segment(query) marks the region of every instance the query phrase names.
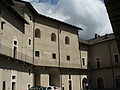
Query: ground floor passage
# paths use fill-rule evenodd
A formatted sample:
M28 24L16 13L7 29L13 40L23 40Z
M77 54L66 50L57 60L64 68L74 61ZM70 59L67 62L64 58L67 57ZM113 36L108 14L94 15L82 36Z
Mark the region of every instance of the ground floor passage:
M44 68L34 69L35 73L33 76L33 67L30 65L23 63L15 62L14 60L12 61L9 60L6 62L7 61L0 58L0 90L27 90L35 84L37 86L57 86L59 90L82 90L86 83L83 82L83 78L84 79L88 77L85 75L76 75L70 72L65 73L61 73L58 68ZM35 81L34 83L32 82Z

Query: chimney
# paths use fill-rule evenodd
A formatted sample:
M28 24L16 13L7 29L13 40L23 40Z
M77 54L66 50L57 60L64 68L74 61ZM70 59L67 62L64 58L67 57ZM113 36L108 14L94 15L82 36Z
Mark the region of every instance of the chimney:
M99 36L97 35L99 34L95 33L95 39Z

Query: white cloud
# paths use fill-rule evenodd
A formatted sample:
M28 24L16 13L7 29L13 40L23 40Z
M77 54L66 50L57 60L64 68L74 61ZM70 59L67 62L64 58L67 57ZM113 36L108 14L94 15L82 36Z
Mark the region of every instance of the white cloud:
M112 32L112 28L111 28L110 24L105 7L103 3L99 0L58 0L60 1L56 4L58 5L52 5L49 3L42 3L32 2L33 6L36 8L39 13L55 18L59 20L67 22L71 24L75 24L74 25L82 27L84 30L80 32L80 37L86 39L88 39L94 37L94 34L97 33L101 35L108 33L110 33Z

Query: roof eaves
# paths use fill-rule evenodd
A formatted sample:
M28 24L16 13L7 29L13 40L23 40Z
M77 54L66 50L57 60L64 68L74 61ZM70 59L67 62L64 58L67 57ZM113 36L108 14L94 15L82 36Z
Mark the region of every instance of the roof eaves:
M43 15L38 13L30 3L31 2L28 2L20 0L13 0L16 1L21 2L26 4L26 5L31 12L32 10L32 13L36 16L41 16L47 18L51 20L57 21L57 22L65 24L69 26L71 26L77 29L78 30L84 30L82 28L69 24L56 19L54 19L50 17Z

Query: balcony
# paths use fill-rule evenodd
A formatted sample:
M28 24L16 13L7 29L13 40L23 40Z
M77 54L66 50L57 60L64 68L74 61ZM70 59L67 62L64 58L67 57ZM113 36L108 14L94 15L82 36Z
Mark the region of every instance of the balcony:
M4 45L0 44L0 54L11 57L11 58L21 60L19 61L23 61L31 64L33 63L33 58L32 57L22 53L23 52L16 51L15 54L13 52L15 51L13 49Z
M46 57L46 55L44 59L39 59L35 57L34 60L34 65L37 66L44 66L45 68L45 66L49 67L53 67L68 68L72 68L81 69L81 67L79 63L69 62L71 61L67 62L61 62L63 61L58 62L60 61L56 59L57 60L48 59L50 58L46 59L45 60ZM33 57L22 53L22 52L16 50L15 52L12 48L11 48L4 45L0 44L0 54L11 57L11 58L25 62L32 64L33 64Z

